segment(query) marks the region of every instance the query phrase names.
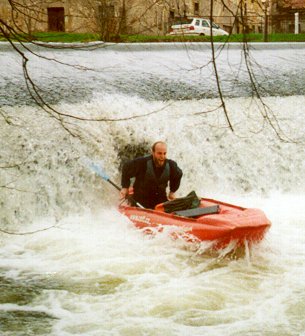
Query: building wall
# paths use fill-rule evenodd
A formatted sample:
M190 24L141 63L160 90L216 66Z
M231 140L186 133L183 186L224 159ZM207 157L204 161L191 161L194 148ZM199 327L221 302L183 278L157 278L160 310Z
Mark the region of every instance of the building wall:
M116 34L119 30L129 34L146 34L163 35L168 33L170 26L175 19L183 17L200 16L209 17L210 13L209 5L209 1L205 0L114 0L61 0L57 1L51 0L40 1L34 0L18 0L13 11L7 0L0 0L1 6L1 16L6 18L10 23L15 22L16 28L20 31L29 33L39 31L50 31L50 19L54 21L56 16L62 11L64 14L63 24L57 26L68 32L99 32L104 29L110 29L111 33ZM228 29L232 24L232 18L228 19L228 16L223 15L224 10L220 0L214 0L214 10L215 22L223 27L225 25ZM106 20L103 12L105 8L114 14ZM58 10L56 15L56 7ZM9 19L11 15L13 19Z
M273 26L276 31L279 32L293 33L295 26L295 14L298 13L299 15L299 32L305 33L305 0L279 0L274 3L274 7L272 12L273 20Z
M210 2L206 0L158 0L126 0L128 4L127 17L127 25L129 28L128 33L137 33L163 35L169 32L169 29L172 24L179 19L189 17L199 16L209 18L210 16ZM231 13L224 7L221 0L214 0L213 12L214 22L227 30L231 30L234 20ZM236 7L233 0L228 0L227 2L232 8Z
M0 0L0 16L11 25L15 25L17 30L28 33L40 31L61 30L68 32L92 32L100 34L102 39L109 39L109 35L115 35L119 33L134 34L143 34L162 35L167 34L172 23L179 18L198 16L209 18L211 13L210 8L210 0L57 0L19 0L15 3L16 7L12 10L8 0ZM226 0L225 4L220 0L213 0L213 21L226 30L234 33L251 32L261 33L265 22L265 16L268 16L269 32L279 30L286 31L291 28L292 23L290 18L296 10L305 16L305 0L267 0L267 7L263 7L262 0ZM305 27L301 19L301 27L304 32ZM237 19L233 16L237 15Z
M113 1L109 0L61 0L57 1L51 0L18 0L13 8L7 0L0 0L0 14L2 18L11 25L14 25L17 31L29 33L43 31L50 31L50 20L56 20L56 14L63 12L63 24L57 26L58 30L69 32L89 32L100 33L103 28L111 29L112 33L117 33L122 9L122 0ZM112 13L110 17L105 18L105 8ZM107 23L105 28L105 21L107 21ZM57 27L56 24L52 26Z

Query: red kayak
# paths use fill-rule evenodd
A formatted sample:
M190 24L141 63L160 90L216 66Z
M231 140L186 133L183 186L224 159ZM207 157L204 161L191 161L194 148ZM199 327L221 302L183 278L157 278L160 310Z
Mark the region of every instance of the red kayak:
M190 240L196 239L200 241L213 242L215 248L223 248L233 241L239 246L256 243L262 240L265 234L272 224L267 218L262 210L251 208L245 208L211 199L201 198L199 206L193 209L184 210L173 213L166 213L162 204L157 206L155 210L146 209L132 206L121 205L118 210L130 219L137 228L144 229L145 232L150 233L156 231L162 231L165 226L170 226L175 228L172 232L176 230L178 235L184 232L183 236Z

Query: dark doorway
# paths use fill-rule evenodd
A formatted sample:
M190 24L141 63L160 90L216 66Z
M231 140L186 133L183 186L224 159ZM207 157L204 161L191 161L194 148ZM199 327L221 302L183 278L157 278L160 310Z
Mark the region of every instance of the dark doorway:
M65 21L64 8L62 7L50 7L52 8L48 8L48 30L51 31L55 31L64 32L65 30Z

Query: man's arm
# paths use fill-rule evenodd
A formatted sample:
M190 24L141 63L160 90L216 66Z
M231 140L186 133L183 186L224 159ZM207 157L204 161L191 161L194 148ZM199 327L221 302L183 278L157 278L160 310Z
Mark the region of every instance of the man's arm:
M128 189L130 185L130 179L139 175L140 171L143 170L143 167L146 167L146 161L147 161L145 157L141 157L127 162L123 165L122 171L121 184L122 188L120 194L121 194L121 198L126 198L128 195Z
M175 193L178 189L180 185L181 179L183 174L181 169L178 166L176 162L171 160L170 165L171 170L170 175L170 183L169 188L170 186L170 191L168 197L171 201L171 199L175 199Z
M128 162L124 164L122 168L121 185L123 189L128 189L130 185L130 178L133 177L133 161L128 161Z
M133 177L134 164L133 161L129 161L123 165L122 170L121 182L122 188L120 192L120 197L121 199L125 199L128 198L128 194L130 183L130 178Z

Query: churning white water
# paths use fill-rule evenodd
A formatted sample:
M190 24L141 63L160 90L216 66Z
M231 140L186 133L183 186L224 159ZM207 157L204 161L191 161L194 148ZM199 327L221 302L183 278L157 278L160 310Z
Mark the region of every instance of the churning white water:
M182 335L305 335L305 257L304 212L305 194L304 113L305 97L303 84L305 76L304 45L282 45L251 48L249 61L262 101L252 97L253 86L250 81L242 51L239 45L217 51L217 61L226 107L235 132L230 130L217 96L210 49L204 45L111 47L88 50L74 50L34 49L41 55L53 60L42 59L29 54L29 71L46 102L61 113L72 114L78 117L108 120L104 121L88 121L63 117L60 122L38 107L29 96L24 83L20 58L5 43L0 48L0 124L1 128L0 169L0 254L0 335L84 335L88 336L113 335ZM262 208L273 224L263 242L240 256L227 256L225 251L209 254L208 245L192 245L179 240L172 241L166 231L152 238L135 229L129 221L117 211L118 193L114 188L88 170L82 163L84 156L102 162L107 174L119 185L121 161L147 152L152 142L161 139L168 141L169 157L178 162L184 173L178 196L183 196L193 189L200 195L215 198L245 206ZM70 67L54 61L55 59L75 66Z

